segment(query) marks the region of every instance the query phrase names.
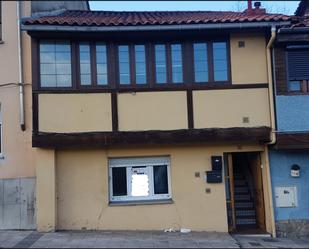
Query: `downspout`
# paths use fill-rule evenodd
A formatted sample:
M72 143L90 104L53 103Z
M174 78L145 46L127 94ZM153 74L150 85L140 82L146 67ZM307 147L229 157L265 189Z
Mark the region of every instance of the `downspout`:
M271 37L267 45L267 68L269 87L269 92L268 90L269 98L270 117L271 127L271 140L269 144L275 144L276 142L276 134L275 130L276 128L275 119L274 100L274 84L272 74L272 46L276 38L276 26L272 26L271 31Z
M17 1L17 29L18 35L17 33L18 45L18 63L19 77L18 81L19 85L19 91L20 117L20 127L22 131L25 131L25 119L24 100L24 93L23 76L22 57L22 51L21 26L20 22L21 16L21 6L20 8L21 2L19 1Z
M268 142L268 145L275 144L276 142L276 123L274 103L275 99L274 92L274 87L275 83L273 79L273 69L272 65L273 59L273 51L272 47L274 42L276 38L276 26L272 26L271 31L271 37L267 45L267 67L269 87L269 92L268 90L269 98L270 115L271 127L271 140L269 144ZM268 188L267 189L270 213L271 223L272 236L276 238L276 232L274 212L273 199L271 179L270 172L270 166L269 157L268 146L266 146L265 151L265 170Z

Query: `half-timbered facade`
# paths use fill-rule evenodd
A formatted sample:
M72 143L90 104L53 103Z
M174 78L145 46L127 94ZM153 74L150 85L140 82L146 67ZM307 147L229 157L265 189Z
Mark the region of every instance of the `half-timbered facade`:
M184 227L201 231L220 231L237 230L249 225L271 233L275 232L272 204L272 197L268 159L267 144L273 141L274 115L271 61L271 49L277 27L290 24L290 17L278 14L268 14L257 5L242 12L119 12L97 11L66 11L54 16L31 18L24 21L23 27L32 38L33 120L32 146L37 148L37 184L38 230L45 231L60 229L136 229L155 230L173 227L177 229Z

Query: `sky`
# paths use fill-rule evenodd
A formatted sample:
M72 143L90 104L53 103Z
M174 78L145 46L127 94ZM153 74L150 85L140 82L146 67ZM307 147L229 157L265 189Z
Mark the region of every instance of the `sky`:
M167 0L159 1L151 1L142 0L138 1L90 1L90 6L91 10L104 10L127 11L147 11L164 10L168 11L177 10L210 10L243 11L247 6L247 1L165 1ZM268 13L280 13L284 14L293 15L298 5L299 1L265 1L261 0L262 7L266 8Z

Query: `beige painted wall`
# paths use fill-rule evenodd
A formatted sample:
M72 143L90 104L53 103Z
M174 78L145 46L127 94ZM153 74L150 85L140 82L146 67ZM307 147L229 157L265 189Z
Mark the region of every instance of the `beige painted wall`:
M194 122L195 128L208 128L217 127L221 128L236 127L247 127L266 126L270 126L270 120L268 96L268 89L230 89L228 90L198 91L193 91ZM243 123L243 117L249 117L249 123Z
M133 93L118 94L119 130L124 131L161 130L186 129L188 124L187 119L187 107L186 92L179 91L177 92L155 92Z
M4 87L0 87L0 98L3 129L3 153L4 159L0 159L0 178L31 177L35 175L34 160L34 154L31 143L32 126L31 121L32 117L31 110L32 101L31 94L31 76L30 63L31 59L30 50L30 37L24 33L22 36L24 61L24 74L23 76L25 85L25 109L26 131L21 131L20 126L19 114L20 110L19 105L19 87L15 85ZM11 83L18 83L19 79L18 60L17 22L17 3L14 1L2 1L2 39L4 43L0 45L0 85ZM22 11L24 17L30 15L30 2L22 2Z
M74 132L84 132L107 131L112 131L111 110L111 95L108 93L101 93L99 94L39 94L39 131L46 132L61 132L65 133Z
M230 39L231 61L232 84L241 84L268 83L267 72L266 44L265 34L250 34L246 33L238 34L233 34L232 32ZM240 41L245 41L245 47L239 48L237 43Z
M127 149L93 150L69 150L57 151L56 159L57 183L57 195L58 199L57 212L58 216L57 223L57 229L79 229L83 228L90 229L133 230L139 229L146 230L160 230L172 227L176 229L183 227L195 230L227 232L226 200L224 183L218 184L207 184L204 179L204 172L211 169L210 160L211 155L221 155L225 152L256 151L262 151L264 147L244 145L240 147L236 146L169 146L135 148ZM108 206L108 157L153 156L161 156L170 154L171 160L171 175L173 204L124 206ZM201 172L201 178L195 178L195 172ZM205 188L211 188L211 194L205 194Z
M37 204L36 208L37 212L37 229L40 231L52 231L56 228L57 213L56 202L55 204L56 196L56 163L55 158L56 154L54 150L36 149L36 184L37 188L36 195L36 202Z

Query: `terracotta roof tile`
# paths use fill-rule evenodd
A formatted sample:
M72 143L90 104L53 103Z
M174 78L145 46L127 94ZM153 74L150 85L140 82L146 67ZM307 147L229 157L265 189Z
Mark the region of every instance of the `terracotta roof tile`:
M60 14L52 16L35 17L24 20L24 25L66 25L89 26L121 26L144 25L166 25L189 24L227 23L244 22L254 22L277 21L287 21L292 20L290 16L279 14L267 14L263 12L243 12L221 11L164 11L142 12L127 12L105 11L75 11L69 10Z

